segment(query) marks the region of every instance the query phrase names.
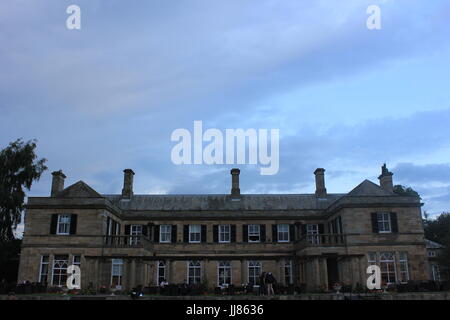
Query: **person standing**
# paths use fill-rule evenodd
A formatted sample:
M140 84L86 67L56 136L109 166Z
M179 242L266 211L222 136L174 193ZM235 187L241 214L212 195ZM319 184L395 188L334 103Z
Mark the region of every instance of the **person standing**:
M267 293L270 297L270 295L274 295L274 291L273 286L275 282L276 284L276 280L275 278L271 272L268 272L265 278L265 283L267 287Z
M265 295L266 293L266 272L262 272L260 275L259 280L259 294L261 295Z

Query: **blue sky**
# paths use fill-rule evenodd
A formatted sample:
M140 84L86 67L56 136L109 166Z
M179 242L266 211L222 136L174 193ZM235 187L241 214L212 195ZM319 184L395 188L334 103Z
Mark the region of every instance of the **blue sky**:
M48 159L49 170L31 190L30 195L44 196L50 193L50 171L62 169L67 175L66 185L83 180L101 193L117 193L121 192L124 167L135 170L135 193L229 193L230 186L229 166L175 166L170 159L172 131L178 128L193 129L193 120L203 120L204 127L221 129L280 128L280 172L273 176L261 176L257 166L241 166L241 192L246 193L308 193L314 191L314 168L325 167L328 192L347 192L366 178L376 182L384 161L394 173L394 183L408 185L419 191L425 203L424 209L434 214L450 209L450 3L445 0L394 0L292 1L257 0L101 1L97 0L45 1L6 0L0 3L0 145L5 146L16 138L39 139L38 154ZM380 5L383 29L370 31L366 28L367 6ZM66 8L72 4L80 5L82 15L81 30L68 30Z

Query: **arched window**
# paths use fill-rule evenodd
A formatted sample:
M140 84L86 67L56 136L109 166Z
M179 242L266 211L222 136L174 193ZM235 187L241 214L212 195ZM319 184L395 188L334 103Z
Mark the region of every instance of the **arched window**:
M248 281L250 285L255 285L259 284L259 279L261 272L261 262L257 261L249 261L248 266Z
M231 283L231 263L228 261L220 261L218 264L218 284L219 286L226 285L230 285Z
M160 285L163 280L167 281L168 276L167 273L167 266L165 261L158 261L157 270L157 277L158 281L157 285Z
M188 284L200 284L201 282L201 265L199 261L190 261L188 264Z

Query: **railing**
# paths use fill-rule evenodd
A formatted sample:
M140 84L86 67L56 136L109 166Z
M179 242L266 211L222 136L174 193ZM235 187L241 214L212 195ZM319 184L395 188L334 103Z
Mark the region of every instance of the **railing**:
M345 244L346 242L346 234L319 234L315 235L307 235L302 237L298 242L302 247L321 246L341 246Z
M142 248L150 246L150 242L145 236L139 235L109 235L107 236L103 236L103 243L106 247L119 248Z

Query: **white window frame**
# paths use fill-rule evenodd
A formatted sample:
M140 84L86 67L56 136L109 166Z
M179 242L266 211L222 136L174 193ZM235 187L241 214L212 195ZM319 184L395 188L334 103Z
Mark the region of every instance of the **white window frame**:
M77 254L76 254L72 256L72 264L79 267L81 266L81 255ZM74 258L79 257L79 261L75 261L77 260Z
M259 261L248 261L247 266L247 279L249 284L251 284L251 278L254 278L254 283L251 285L258 285L259 281L259 278L262 272L262 263ZM251 269L259 269L259 273L257 273L257 275L253 276L253 273L251 277ZM254 272L256 275L256 271Z
M408 255L407 252L399 252L399 268L400 266L399 275L401 283L406 283L410 280L409 267ZM402 281L404 279L407 281ZM402 276L405 275L405 277Z
M257 243L261 242L261 226L258 224L250 224L252 225L248 225L248 242L253 243ZM258 240L251 240L252 235L254 237L258 237ZM255 230L252 230L253 229Z
M71 215L72 214L58 214L57 223L56 235L70 235ZM62 230L62 231L60 230L61 228Z
M434 281L441 281L441 276L440 269L438 264L431 264L431 272L433 280Z
M117 277L118 281L115 288L117 289L121 289L122 287L123 278L124 270L124 266L123 259L112 259L111 264L111 279L110 284L112 287L113 283L114 277ZM117 266L120 272L116 272L115 268L113 267Z
M172 225L160 225L160 230L159 235L160 239L159 240L160 243L171 243L172 241ZM163 238L163 235L165 235L166 239ZM167 229L164 231L162 230Z
M319 226L318 224L307 224L307 239L309 243L314 244L318 244L320 243Z
M283 243L291 242L290 241L290 228L289 224L278 224L277 227L277 234L278 242ZM281 239L280 235L281 235L283 234L287 235L287 239L279 240ZM284 227L286 227L286 230L280 230Z
M67 276L67 269L69 265L69 255L64 254L58 255L55 255L53 260L52 267L52 272L51 283L53 286L57 286L61 287L66 286ZM54 283L55 270L65 270L65 272L60 272L59 275L59 283L57 284ZM54 259L58 256L63 256L67 257L67 260L58 260ZM60 267L56 268L55 266L57 262L60 265L66 265L66 267ZM65 276L65 280L61 281L62 277L63 279Z
M395 284L397 281L397 275L395 253L393 252L380 252L379 255L379 267L380 265L382 280L383 278L383 274L387 274L389 279L386 283L387 284ZM383 260L383 255L386 255L384 254L389 254L391 255L393 260ZM383 269L383 264L386 264L388 267L386 273ZM394 274L394 279L390 279L390 274ZM389 269L389 265L393 265L393 270Z
M157 276L156 281L157 279L157 285L159 286L161 282L160 281L161 274L160 271L162 268L164 271L164 278L167 282L168 280L168 269L167 262L162 260L158 261L157 262Z
M131 225L130 228L130 244L135 245L139 245L141 240L140 237L141 235L142 237L143 226L141 225Z
M201 225L189 225L189 243L201 243ZM193 239L193 236L198 234L198 241L197 239ZM198 231L193 229L197 229L198 227Z
M190 284L196 285L201 284L202 280L202 265L200 261L197 260L187 261L187 283ZM191 269L194 270L194 276L191 277L190 274ZM199 270L199 276L197 276L195 270ZM194 282L192 284L191 279L192 277L194 280ZM198 281L197 283L197 279L198 277Z
M38 283L42 283L42 276L46 275L46 283L49 283L49 273L50 259L50 255L43 255L42 254L40 263L39 274ZM43 267L46 266L46 273L43 273ZM44 261L44 257L47 257L47 261Z
M390 216L390 213L386 212L378 212L377 215L378 233L392 233L392 228ZM388 226L387 230L386 227L386 226Z
M286 260L283 265L283 272L282 274L284 275L283 280L284 278L285 285L289 285L293 284L293 264L292 260ZM286 281L287 275L289 276L288 279L287 283ZM287 269L289 273L288 274L286 273Z
M231 241L231 225L227 224L223 225L219 225L218 229L218 233L219 243L230 243ZM228 230L225 229L229 228L228 229ZM228 241L227 239L228 237Z
M219 261L217 265L217 282L218 286L227 285L231 285L232 283L232 266L230 261ZM226 279L229 278L229 283L227 283L221 282L221 277ZM225 274L225 275L221 276L221 270L223 270ZM226 275L226 274L227 272L229 276Z

